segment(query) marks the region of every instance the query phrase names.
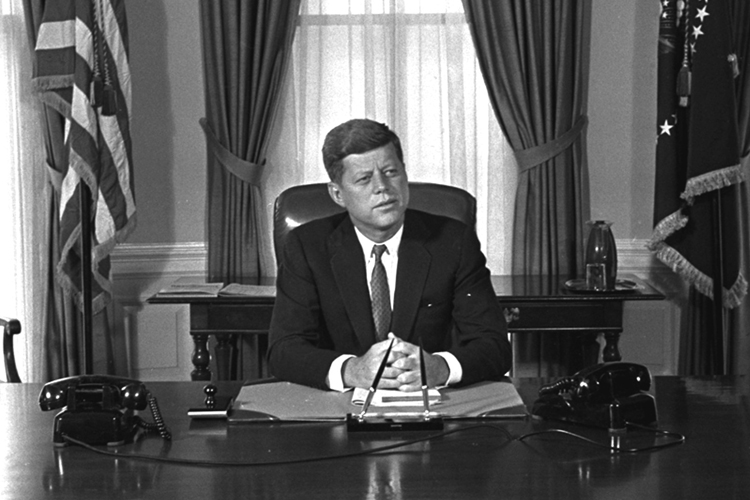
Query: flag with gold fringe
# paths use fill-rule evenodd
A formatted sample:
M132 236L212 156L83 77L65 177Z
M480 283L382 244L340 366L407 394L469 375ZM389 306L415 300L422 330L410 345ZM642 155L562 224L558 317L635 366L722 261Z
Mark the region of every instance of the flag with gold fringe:
M35 48L35 64L32 84L44 102L58 111L65 119L65 147L66 157L60 194L60 257L56 272L57 279L65 291L73 296L81 308L81 200L79 193L84 182L90 191L90 235L83 235L91 240L92 313L100 312L111 296L110 267L109 256L116 243L123 241L134 228L136 223L132 168L132 148L130 132L131 88L127 24L124 0L57 0L46 2Z
M648 246L656 256L704 295L713 298L714 266L716 260L717 228L721 233L721 257L723 272L722 304L728 308L737 307L747 292L747 283L740 269L739 214L737 186L743 179L740 164L736 101L734 80L737 73L736 55L733 49L729 6L725 0L662 0L659 38L657 108L657 134L654 221L654 231ZM718 194L719 203L713 204L711 197ZM722 217L716 217L718 206Z

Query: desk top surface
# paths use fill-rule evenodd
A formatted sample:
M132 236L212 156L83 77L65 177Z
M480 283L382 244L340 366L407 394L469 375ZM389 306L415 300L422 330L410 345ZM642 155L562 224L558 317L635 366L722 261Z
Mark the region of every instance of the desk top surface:
M491 275L492 285L499 300L508 302L583 301L663 300L666 296L646 280L629 274L619 276L618 280L627 280L635 286L608 292L593 292L567 287L566 284L571 278L543 275ZM263 292L254 295L210 296L173 296L157 294L149 298L148 302L154 304L224 304L272 304L275 297L274 278L259 278L259 284Z
M375 447L396 444L425 434L353 437L347 434L343 423L226 425L224 421L191 421L186 414L187 408L202 405L202 382L155 382L146 384L158 400L174 438L169 444L150 436L116 449L122 459L99 455L79 447L53 448L52 439L53 412L41 412L37 403L41 384L0 384L0 441L2 445L0 498L164 498L511 498L736 498L750 490L750 421L748 417L750 384L747 377L710 377L702 378L656 377L651 390L656 399L660 429L682 433L687 438L683 444L652 452L616 453L564 435L538 435L519 442L518 437L542 429L565 428L607 445L611 439L605 430L527 419L494 422L489 426L476 427L472 422L447 423L446 430L457 432L371 455L360 454ZM124 458L133 453L176 459L200 459L209 462L290 462L282 465L215 465L191 466ZM514 381L527 404L534 401L538 387L550 380L520 379ZM633 431L620 438L623 446L655 441L652 435ZM218 383L220 394L238 390L240 383ZM309 461L305 459L349 453L357 456Z

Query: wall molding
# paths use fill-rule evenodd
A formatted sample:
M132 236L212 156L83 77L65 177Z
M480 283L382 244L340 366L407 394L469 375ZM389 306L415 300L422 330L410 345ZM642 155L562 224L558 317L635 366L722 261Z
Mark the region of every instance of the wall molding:
M207 246L205 242L185 242L150 244L119 244L111 255L113 279L151 279L168 276L170 277L188 275L205 275L207 268ZM669 268L659 262L646 247L647 240L643 239L616 240L619 271L631 273L648 273Z
M111 255L112 275L115 282L118 278L129 279L142 279L149 280L165 276L193 275L198 274L205 275L207 268L207 245L203 242L179 242L164 244L130 244L126 243L117 245Z
M629 240L616 240L617 253L618 257L618 272L630 272L637 273L657 271L668 268L664 265L650 252L646 246L649 240L641 239L633 239Z

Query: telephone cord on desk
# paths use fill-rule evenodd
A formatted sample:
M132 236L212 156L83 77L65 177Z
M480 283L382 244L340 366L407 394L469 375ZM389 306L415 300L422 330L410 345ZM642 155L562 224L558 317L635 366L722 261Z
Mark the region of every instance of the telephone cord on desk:
M558 393L568 391L575 387L579 383L576 379L572 377L565 377L553 383L546 385L542 386L538 391L539 395L558 394Z
M650 428L650 427L629 422L625 422L626 426L628 426L652 432L660 435L674 438L675 440L665 443L638 448L623 448L609 444L603 444L597 441L564 429L547 429L528 433L517 438L520 442L528 438L535 436L547 434L560 434L569 436L586 442L599 447L622 453L637 453L650 451L654 451L684 443L686 439L684 435L676 432Z
M655 451L684 443L685 437L679 433L651 428L630 423L626 425L637 428L676 438L669 442L641 448L624 448L601 443L581 435L561 429L550 429L541 431L531 432L514 438L506 428L492 424L480 423L472 426L440 432L417 438L360 451L335 455L327 455L287 460L256 462L230 461L212 461L197 459L175 458L138 454L125 454L99 448L64 435L65 441L85 448L99 454L116 457L121 459L126 458L190 466L259 466L286 465L356 457L361 456L375 455L401 448L417 443L431 441L437 438L478 429L489 428L501 432L507 440L506 445L514 441L524 442L528 438L545 434L561 434L579 439L593 445L611 450L620 453L638 453Z
M142 418L138 417L137 422L138 426L149 432L158 432L163 440L171 440L171 434L166 425L161 414L156 398L149 392L148 395L148 403L154 422L152 423L144 421Z

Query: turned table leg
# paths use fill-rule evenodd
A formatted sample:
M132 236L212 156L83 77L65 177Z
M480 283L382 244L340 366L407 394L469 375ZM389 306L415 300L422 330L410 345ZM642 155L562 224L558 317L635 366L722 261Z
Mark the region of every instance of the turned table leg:
M620 332L606 332L604 336L606 343L604 348L602 352L603 361L607 362L614 361L621 361L622 357L620 353L618 345L620 336Z
M204 334L191 334L194 342L194 349L192 359L194 369L191 373L191 380L196 381L211 381L211 373L209 368L210 358L210 354L207 345L208 335Z
M215 347L216 361L217 380L232 380L234 377L232 360L235 348L234 344L235 336L230 334L216 334L215 337L217 342Z

